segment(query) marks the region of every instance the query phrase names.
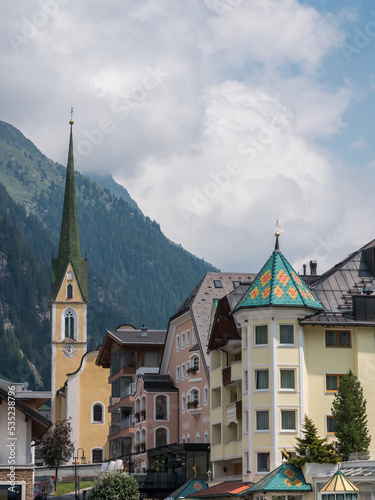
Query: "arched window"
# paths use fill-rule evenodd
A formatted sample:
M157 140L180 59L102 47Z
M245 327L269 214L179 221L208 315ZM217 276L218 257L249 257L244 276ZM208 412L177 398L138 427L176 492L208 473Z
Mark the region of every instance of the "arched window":
M140 432L138 429L135 434L135 453L139 453L140 451Z
M185 410L185 400L186 402L185 397L185 395L182 395L181 405L183 413Z
M102 423L104 422L103 415L103 405L100 403L96 403L95 405L94 403L93 410L92 419L93 423Z
M73 286L72 284L68 284L67 287L67 298L73 298Z
M188 394L188 401L187 405L188 409L194 408L198 408L199 406L199 393L198 389L193 389L190 392L189 396Z
M196 443L200 443L200 435L198 431L196 434Z
M65 338L68 338L75 339L75 319L74 315L72 311L68 310L65 314Z
M140 420L140 399L138 398L136 399L135 408L135 415L134 415L136 420L135 420L137 424Z
M204 436L204 443L208 443L208 433L209 432L205 431Z
M141 421L144 421L146 418L146 398L147 397L143 396L141 402L141 409L140 411Z
M155 416L156 420L167 420L168 417L167 412L167 397L163 395L159 395L156 397L155 408L155 412L156 412Z
M156 447L167 445L167 430L164 428L157 428L155 432L155 437Z
M141 440L140 445L141 447L141 451L145 451L146 449L146 430L144 429L142 429L141 434Z
M190 443L190 433L187 434L186 443Z
M192 359L192 367L198 371L199 369L199 358L196 354Z

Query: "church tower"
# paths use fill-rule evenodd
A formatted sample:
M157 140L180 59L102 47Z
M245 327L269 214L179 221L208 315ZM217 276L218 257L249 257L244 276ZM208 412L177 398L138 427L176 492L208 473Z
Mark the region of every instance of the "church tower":
M87 305L88 301L87 270L87 260L81 256L76 200L72 129L73 123L71 118L69 149L66 175L64 200L58 257L52 259L51 303L52 311L52 370L51 379L52 401L52 421L60 420L66 412L62 407L61 398L56 397L57 393L64 385L67 379L67 374L74 372L79 368L82 357L87 352Z

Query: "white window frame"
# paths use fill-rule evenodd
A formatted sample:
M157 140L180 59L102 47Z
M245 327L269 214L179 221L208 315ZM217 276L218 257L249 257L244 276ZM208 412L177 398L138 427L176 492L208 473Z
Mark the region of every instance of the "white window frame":
M95 401L91 406L91 424L96 425L101 425L105 424L105 405L100 401ZM100 405L102 408L102 420L100 421L95 421L94 418L94 408L96 405Z
M176 368L176 382L179 382L180 380L180 365L177 365Z
M290 323L282 323L280 324L279 325L279 345L282 346L295 346L295 325ZM283 326L291 326L293 329L293 342L291 343L285 343L281 342L281 327Z
M180 336L178 335L176 335L175 345L176 351L177 353L180 349Z
M270 430L270 413L268 409L258 409L260 410L255 410L255 423L254 421L255 427L255 432L260 433L269 432ZM259 413L260 412L267 412L268 414L268 428L266 429L258 429L257 426L257 413Z
M269 331L268 324L261 324L257 325L254 325L254 347L261 347L268 346L269 344ZM259 343L259 345L256 341L256 332L258 327L263 327L265 326L267 330L267 343L262 343L264 344Z
M185 363L182 363L181 366L181 380L184 380L186 376L186 374Z
M285 433L293 433L297 432L297 410L295 409L287 409L285 408L280 410L280 432ZM294 429L285 429L282 427L283 423L282 418L284 412L287 412L294 413Z
M186 347L189 347L190 345L190 330L186 330Z
M260 474L268 474L270 471L270 462L271 456L270 452L262 451L258 451L260 452L256 452L256 465L257 473ZM267 470L259 470L258 467L258 455L260 455L261 454L268 454L267 465Z
M260 369L255 369L254 372L255 377L254 378L254 391L259 392L265 392L270 390L270 378L269 369L259 368ZM263 372L266 371L268 372L268 387L266 388L262 388L258 389L257 386L257 376L259 372Z
M185 332L182 332L181 335L181 349L184 349L185 347Z
M294 368L290 368L282 367L284 368L280 368L279 372L280 382L280 391L285 392L295 392L296 390L296 369ZM293 372L294 380L294 387L292 388L284 388L281 386L282 382L281 372L283 371L291 371Z

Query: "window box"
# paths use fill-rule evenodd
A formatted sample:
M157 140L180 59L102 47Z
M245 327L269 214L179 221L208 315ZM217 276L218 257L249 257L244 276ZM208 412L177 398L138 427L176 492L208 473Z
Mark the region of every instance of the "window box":
M188 367L187 372L189 374L196 374L198 370L198 367L194 366L193 366L189 368Z
M137 424L139 422L140 418L140 412L135 412L134 416L136 420Z
M197 402L199 401L191 401L187 403L187 407L188 409L197 408L199 403Z

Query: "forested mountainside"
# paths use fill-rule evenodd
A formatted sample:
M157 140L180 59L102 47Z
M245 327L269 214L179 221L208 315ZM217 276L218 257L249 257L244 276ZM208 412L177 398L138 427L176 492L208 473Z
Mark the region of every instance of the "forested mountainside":
M40 364L50 343L49 319L50 275L52 252L57 255L66 168L47 158L14 127L4 122L0 122L0 181L5 187L1 187L0 219L2 223L0 243L0 310L2 317L0 335L0 355L7 358L8 364L3 364L1 356L0 374L14 379L21 380L10 368L10 359L23 361L17 365L31 367L27 361L33 362L44 386L49 388L49 353L44 368ZM160 328L166 327L169 319L206 271L215 270L211 265L191 254L165 237L157 223L144 216L135 205L131 206L122 198L117 197L88 178L76 172L77 203L82 251L87 254L89 273L89 298L88 329L89 347L94 348L100 344L106 331L123 323ZM26 379L35 385L30 371ZM33 350L44 352L39 357Z

